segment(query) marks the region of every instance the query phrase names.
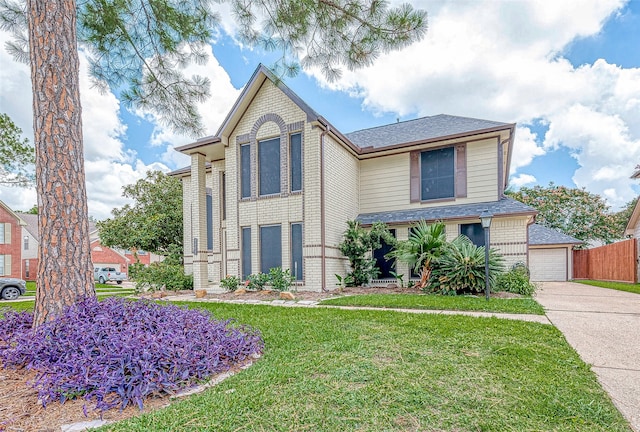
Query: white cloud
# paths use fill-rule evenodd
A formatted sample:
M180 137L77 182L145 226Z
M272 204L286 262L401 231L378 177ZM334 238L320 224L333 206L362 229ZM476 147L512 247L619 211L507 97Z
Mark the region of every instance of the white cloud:
M510 171L511 174L515 173L518 168L526 166L530 164L534 157L543 155L547 152L542 147L537 144L537 135L528 128L526 127L516 127L515 139L511 162Z
M211 98L197 105L200 114L205 128L205 135L211 135L215 133L225 118L229 110L241 92L231 84L231 79L214 56L211 46L206 47L207 62L203 64L192 64L183 70L186 76L198 75L208 78L211 83ZM143 116L155 125L150 144L155 147L167 147L162 156L162 161L172 166L188 164L188 159L181 157L172 149L176 146L189 143L194 140L186 135L177 133L161 125L156 116L150 113L138 112L138 115Z
M355 71L345 71L342 80L328 84L317 70L306 71L324 86L354 94L362 98L363 107L371 111L423 116L444 113L519 123L511 169L513 175L550 149L560 147L570 149L580 166L572 178L577 185L605 196L615 208L637 195L629 176L640 159L640 68L622 68L602 60L574 68L561 54L576 39L597 35L606 20L619 14L626 2L622 0L592 0L579 3L534 0L530 1L438 2L413 2L416 6L428 9L429 29L425 39L402 50L383 55L370 67ZM544 137L535 137L529 127L535 120L547 124L550 132ZM616 194L604 191L614 189Z
M513 175L510 179L510 185L512 185L516 187L517 188L527 185L536 183L537 181L536 177L533 176L529 174L523 174L525 173L514 176Z
M152 164L148 166L135 158L135 153L127 149L122 141L126 128L119 117L120 107L118 99L110 92L103 93L91 85L87 74L88 62L80 51L80 88L83 113L83 144L85 156L85 173L89 213L100 220L109 216L112 208L122 206L127 202L122 196L122 186L132 183L145 176L147 170L153 169L169 170L164 164ZM6 32L0 32L0 62L3 66L0 70L0 109L8 114L18 126L23 129L23 135L33 142L32 115L32 97L29 67L23 64L16 63L4 48L4 43L10 38ZM37 203L36 188L18 188L0 187L0 199L13 209L20 210L27 210Z

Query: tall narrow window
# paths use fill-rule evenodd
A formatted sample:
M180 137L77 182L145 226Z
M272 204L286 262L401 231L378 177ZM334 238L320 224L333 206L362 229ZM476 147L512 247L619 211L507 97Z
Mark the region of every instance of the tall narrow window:
M303 279L303 262L302 239L302 223L293 223L291 226L291 267L290 271L295 280L299 281Z
M375 265L379 272L377 279L386 279L393 278L393 275L391 275L393 268L394 260L389 260L385 258L385 255L392 251L392 246L383 241L382 242L381 247L373 251L373 257L376 261ZM394 229L391 229L390 231L395 238L396 233Z
M8 227L10 230L10 224L0 223L0 244L3 244L8 243L6 240L5 232L7 229Z
M226 220L226 173L222 171L221 176L221 191L220 195L221 199L221 218L223 221Z
M258 142L259 176L259 196L269 195L281 193L280 157L280 138L276 138Z
M271 225L269 226L260 226L260 249L261 273L268 273L271 268L282 267L282 256L281 225Z
M410 273L410 279L420 278L420 271L416 271L414 266L409 269ZM410 227L412 228L409 228L409 238L414 232L414 227Z
M245 281L252 272L251 257L251 227L243 227L241 233L242 231L242 236L241 240L242 244L242 277Z
M28 279L30 278L30 260L28 259L26 260L25 261L25 278Z
M421 153L421 200L427 200L449 198L455 198L455 180L454 147L449 147L435 150L425 151Z
M251 175L250 152L250 144L245 144L240 146L241 172L241 198L251 198Z
M213 208L212 210L213 203L212 190L209 188L207 188L206 195L206 218L207 240L207 249L212 251L213 247Z
M295 133L290 136L290 187L292 192L298 191L302 190L302 139L301 133Z
M29 236L24 236L23 239L23 250L29 250Z

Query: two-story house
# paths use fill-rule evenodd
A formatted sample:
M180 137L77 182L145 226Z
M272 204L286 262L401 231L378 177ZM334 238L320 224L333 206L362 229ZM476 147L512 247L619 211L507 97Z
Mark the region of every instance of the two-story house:
M357 219L365 226L377 221L386 222L398 239L407 239L412 224L419 220L445 221L448 240L464 233L477 244L485 244L479 217L485 210L492 214L491 246L499 250L508 264L528 261L528 226L533 223L536 210L504 196L512 153L515 124L445 115L437 115L344 134L309 106L261 64L256 70L216 134L176 149L191 157L191 166L171 173L183 180L185 265L187 272L193 272L195 288L206 288L228 275L243 277L278 266L291 270L301 289L318 290L335 288L335 274L345 275L349 265L338 249L348 220ZM408 275L410 270L399 265L398 272Z
M21 219L19 215L12 211L7 205L0 201L0 276L6 277L21 278L22 274L21 249L22 230L26 223Z

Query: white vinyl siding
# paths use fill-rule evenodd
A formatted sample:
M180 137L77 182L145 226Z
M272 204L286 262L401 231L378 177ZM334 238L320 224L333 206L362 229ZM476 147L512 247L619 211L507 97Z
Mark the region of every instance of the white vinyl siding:
M410 152L362 160L360 164L360 213L401 210L409 208L442 206L441 202L424 202L410 203ZM466 204L482 202L489 202L498 200L498 182L497 141L495 137L483 140L468 142L466 146L466 178L467 196L463 198L456 198L449 204Z

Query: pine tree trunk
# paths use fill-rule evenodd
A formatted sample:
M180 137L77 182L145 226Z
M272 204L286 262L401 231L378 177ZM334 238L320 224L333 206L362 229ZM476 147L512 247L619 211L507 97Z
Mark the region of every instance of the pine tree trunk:
M89 229L85 180L79 80L79 63L76 34L76 5L74 0L28 0L29 41L34 118L34 135L36 151L36 179L39 209L38 216L40 242L38 256L37 287L34 324L36 326L52 318L80 298L95 294L89 242Z

